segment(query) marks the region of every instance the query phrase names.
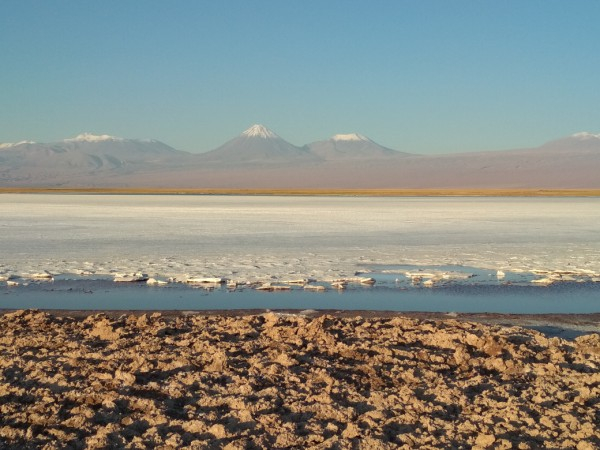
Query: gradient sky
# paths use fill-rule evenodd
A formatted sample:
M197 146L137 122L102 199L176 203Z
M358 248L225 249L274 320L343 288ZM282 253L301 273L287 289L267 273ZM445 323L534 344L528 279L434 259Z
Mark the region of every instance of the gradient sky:
M85 131L131 138L156 138L178 149L196 152L213 149L255 123L262 123L293 144L301 145L340 133L359 132L388 147L416 153L437 153L530 147L580 131L600 133L600 0L515 0L491 1L367 0L285 0L186 0L170 1L2 0L0 4L0 142L31 140L50 143Z

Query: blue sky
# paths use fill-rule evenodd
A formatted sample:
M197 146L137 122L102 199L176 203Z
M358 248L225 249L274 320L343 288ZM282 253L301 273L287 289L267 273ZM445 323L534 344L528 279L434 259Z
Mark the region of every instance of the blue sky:
M259 0L175 1L1 0L0 5L0 142L14 142L27 139L50 143L85 131L126 137L159 139L178 149L197 152L213 149L254 123L263 123L293 144L300 145L341 133L359 132L393 149L419 153L439 153L528 147L580 131L600 132L600 2L596 0L412 1Z

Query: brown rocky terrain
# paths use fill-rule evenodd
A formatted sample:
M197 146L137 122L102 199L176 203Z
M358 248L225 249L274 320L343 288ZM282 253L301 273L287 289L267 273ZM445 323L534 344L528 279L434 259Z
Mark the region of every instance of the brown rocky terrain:
M80 317L56 316L37 311L19 311L0 315L0 448L287 448L366 449L407 448L508 449L565 448L582 450L600 448L600 334L591 334L568 341L518 327L503 327L450 319L434 320L399 317L309 317L271 313L248 316L132 314L115 317L99 314Z

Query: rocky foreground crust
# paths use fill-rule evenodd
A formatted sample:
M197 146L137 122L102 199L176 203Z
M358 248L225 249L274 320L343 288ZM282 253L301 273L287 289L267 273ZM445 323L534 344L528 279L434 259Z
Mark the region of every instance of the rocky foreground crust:
M272 314L235 317L192 315L169 318L159 315L129 315L114 319L98 314L78 319L54 316L36 311L20 311L0 316L0 448L225 448L229 449L276 448L369 449L403 448L600 449L600 336L593 333L570 342L517 327L507 328L450 320L438 321L403 318L339 318L327 315L315 318Z

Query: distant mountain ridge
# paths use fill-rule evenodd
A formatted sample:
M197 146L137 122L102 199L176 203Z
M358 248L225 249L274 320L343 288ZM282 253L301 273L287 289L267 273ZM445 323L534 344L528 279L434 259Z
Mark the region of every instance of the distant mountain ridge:
M600 134L584 132L547 142L535 148L437 155L419 155L389 149L358 133L337 134L328 139L300 146L293 145L263 125L254 125L219 147L206 153L194 154L177 150L157 140L129 139L102 134L85 133L53 143L37 143L30 141L0 144L0 186L45 187L125 187L238 188L547 188L600 188Z
M182 166L189 157L189 153L179 151L159 141L120 138L106 135L94 135L87 132L75 137L52 143L35 143L30 141L13 144L3 144L0 148L0 185L59 185L68 184L70 179L89 180L96 183L99 177L110 177L143 171L160 170Z

